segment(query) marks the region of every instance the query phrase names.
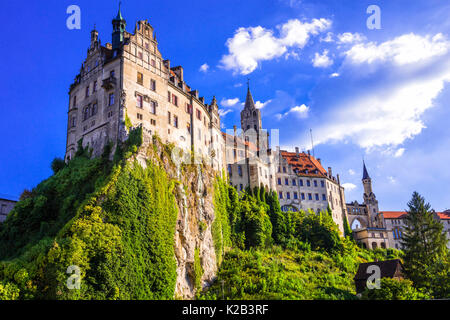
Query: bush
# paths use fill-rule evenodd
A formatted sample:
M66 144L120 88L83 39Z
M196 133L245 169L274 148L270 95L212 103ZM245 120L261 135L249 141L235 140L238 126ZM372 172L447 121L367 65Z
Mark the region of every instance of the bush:
M427 299L430 297L418 291L413 287L413 283L409 280L405 279L398 279L382 278L380 281L380 289L374 289L370 290L366 288L366 289L362 294L362 299L367 300L420 300Z

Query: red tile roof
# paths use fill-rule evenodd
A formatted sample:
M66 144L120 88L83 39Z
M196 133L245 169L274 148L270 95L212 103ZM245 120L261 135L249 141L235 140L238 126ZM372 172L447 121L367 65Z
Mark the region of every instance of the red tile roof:
M288 163L288 164L292 166L293 170L297 169L299 174L303 175L321 177L327 177L327 172L322 166L317 159L303 152L298 154L294 152L281 151L281 155ZM317 170L317 173L314 171Z
M385 219L401 219L406 217L408 213L404 211L383 211L379 213L382 213ZM442 221L443 220L450 220L450 212L436 212L436 213Z

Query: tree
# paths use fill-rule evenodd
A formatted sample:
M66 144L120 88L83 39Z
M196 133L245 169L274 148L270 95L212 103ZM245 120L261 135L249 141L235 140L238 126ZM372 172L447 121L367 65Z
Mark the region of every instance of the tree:
M382 278L380 282L380 289L366 289L362 294L362 299L367 300L421 300L430 298L427 295L422 293L414 288L412 282L406 279L398 279Z
M409 208L407 217L405 219L405 225L401 242L404 253L404 263L405 271L408 276L413 282L416 288L423 288L433 293L436 298L443 294L448 295L448 289L446 294L440 286L445 284L440 284L435 281L436 275L442 273L442 266L448 269L448 251L446 247L447 240L441 223L433 218L434 212L431 208L430 204L425 202L425 199L416 192L414 192L411 201L407 203Z
M55 157L51 164L51 168L55 174L65 167L65 163L64 160L58 157L56 159Z

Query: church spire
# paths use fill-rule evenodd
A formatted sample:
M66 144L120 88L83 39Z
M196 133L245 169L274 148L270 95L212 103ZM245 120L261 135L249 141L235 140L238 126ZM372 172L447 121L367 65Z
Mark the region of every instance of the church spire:
M121 11L121 2L119 2L119 8L118 13L115 19L112 20L113 27L112 42L112 47L114 50L119 48L123 42L124 40L124 36L126 25L126 21L123 17Z
M254 101L250 90L249 81L250 81L248 78L247 85L248 89L247 92L246 100L244 109L251 109L251 110L255 109L255 106Z
M370 179L370 177L367 170L364 159L363 161L363 178L362 178L363 180L368 179Z

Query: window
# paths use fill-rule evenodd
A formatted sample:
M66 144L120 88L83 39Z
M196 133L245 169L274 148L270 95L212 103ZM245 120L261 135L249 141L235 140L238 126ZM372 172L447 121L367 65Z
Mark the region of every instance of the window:
M89 108L90 110L89 106L88 106L84 108L83 113L83 121L84 121L89 118Z
M171 102L171 94L169 90L168 95L168 102Z
M305 194L303 193L301 193L301 199L304 200L305 200Z
M112 106L114 103L114 93L110 93L109 96L109 106Z
M321 187L324 188L325 187L325 183L322 179L321 183Z
M318 185L317 180L314 180L314 187L317 187Z
M156 120L152 119L150 121L151 125L157 126L156 125Z
M156 67L156 63L154 59L151 60L151 65L152 67Z
M72 128L76 126L76 117L74 116L73 115L70 121L70 127Z
M171 112L168 112L168 124L171 124Z
M242 166L240 164L238 167L238 174L239 176L243 176L242 170Z
M137 83L141 85L143 85L143 74L139 72L137 74Z
M310 193L308 193L308 199L311 200L312 200L312 194Z
M294 199L298 199L298 193L296 192L293 193Z
M138 55L139 59L141 59L142 61L143 56L142 52L139 52Z
M174 127L178 128L178 116L175 116L174 114Z
M156 101L151 101L150 104L150 111L152 114L156 114L156 108L157 104Z
M93 88L93 92L96 92L97 90L97 81L94 81Z
M85 96L86 98L89 97L89 85L88 85L85 90Z
M295 186L296 186L296 179L292 179L292 185Z
M115 77L115 70L111 70L110 73L110 77L113 78Z
M152 91L156 91L156 81L152 79L150 81L150 88Z
M198 129L198 140L201 141L202 134L200 129Z
M299 181L299 185L302 186L303 186L303 181L301 178Z
M186 111L188 114L192 114L192 109L193 109L191 105L190 104L186 104Z
M176 106L178 106L178 97L176 95L172 94L172 103Z
M286 198L289 199L290 199L290 192L287 192L286 194Z
M139 120L143 120L143 115L139 113L137 113L137 119Z
M283 167L283 173L286 173L286 167Z
M98 110L98 106L97 103L95 103L92 105L91 112L91 116L92 116L96 115Z
M289 185L289 179L287 178L285 178L285 185Z
M278 185L281 185L281 178L278 178Z
M198 109L196 109L196 113L197 119L201 120L201 111Z
M243 184L240 184L240 191L243 191Z
M137 95L137 107L139 108L143 108L143 96L141 95Z
M311 185L310 180L307 180L307 187L310 187Z
M325 201L326 201L326 194L322 194L322 200Z
M315 200L318 201L319 201L319 195L317 192L315 195Z
M73 107L76 107L77 98L75 95L73 98Z
M279 192L279 199L283 199L283 193L281 192Z
M228 172L229 176L232 176L232 168L230 164L228 164Z

